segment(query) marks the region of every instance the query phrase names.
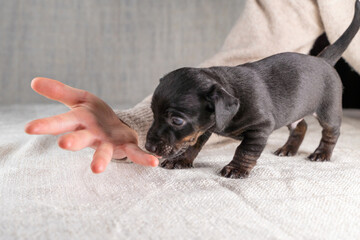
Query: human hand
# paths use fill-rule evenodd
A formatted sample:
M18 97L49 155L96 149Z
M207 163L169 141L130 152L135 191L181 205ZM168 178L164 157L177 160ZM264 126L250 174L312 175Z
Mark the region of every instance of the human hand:
M70 108L69 112L46 118L39 119L29 122L25 127L25 132L29 134L46 134L57 135L67 133L58 139L58 145L65 150L77 151L90 146L95 151L91 165L91 168L94 173L102 173L112 158L119 159L126 157L136 163L147 166L157 166L159 162L157 158L141 150L138 145L137 133L121 121L110 107L104 101L92 94L84 90L74 88L55 80L44 78L34 78L31 83L33 90L46 97L60 102Z

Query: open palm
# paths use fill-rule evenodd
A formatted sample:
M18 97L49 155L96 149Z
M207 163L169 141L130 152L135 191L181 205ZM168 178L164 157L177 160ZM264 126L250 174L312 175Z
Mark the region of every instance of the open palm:
M157 158L141 150L137 145L138 141L136 132L123 123L119 119L112 109L102 100L94 95L84 90L73 88L58 81L45 78L34 78L31 83L33 90L46 97L60 102L69 107L70 111L62 114L32 121L27 124L24 131L29 134L46 134L57 135L66 133L59 138L58 143L61 148L68 150L76 151L88 147L95 149L91 168L94 173L99 173L104 171L112 158L119 159L127 157L134 162L142 165L151 166L157 166L159 162Z

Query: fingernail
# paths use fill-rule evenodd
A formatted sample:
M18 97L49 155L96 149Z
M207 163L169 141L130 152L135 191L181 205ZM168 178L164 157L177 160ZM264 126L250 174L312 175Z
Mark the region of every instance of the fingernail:
M102 173L105 169L103 165L95 164L97 165L92 165L91 168L92 172L96 174Z
M25 127L25 132L29 134L34 134L38 132L39 128L35 126L33 126L29 125L31 126L27 125Z

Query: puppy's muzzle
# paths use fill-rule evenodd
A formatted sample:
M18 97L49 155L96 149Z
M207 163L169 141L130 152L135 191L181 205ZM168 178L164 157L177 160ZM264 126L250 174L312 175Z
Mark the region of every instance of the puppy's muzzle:
M156 155L158 156L162 156L167 155L170 151L172 149L169 149L163 140L162 140L157 137L152 136L148 136L145 145L145 149L151 153Z
M145 149L151 153L161 157L168 158L178 154L179 152L183 150L184 146L180 146L172 145L168 144L167 141L165 141L156 137L152 136L148 136L145 145Z

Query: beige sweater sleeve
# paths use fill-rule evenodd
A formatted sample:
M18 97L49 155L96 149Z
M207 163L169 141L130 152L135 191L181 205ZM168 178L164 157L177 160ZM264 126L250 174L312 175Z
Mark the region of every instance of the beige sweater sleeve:
M316 1L310 0L295 1L281 0L274 1L266 0L248 0L242 14L226 39L220 52L200 65L202 67L218 65L225 65L232 66L261 59L274 54L282 52L296 52L308 54L317 37L323 33L323 28Z
M330 43L335 42L344 32L350 24L353 18L355 7L354 9L355 0L318 0L319 11L324 27L326 33ZM343 55L343 58L360 74L360 32L358 32Z
M284 0L271 1L269 0L248 0L242 14L226 39L224 44L219 52L198 66L202 67L219 66L223 65L232 66L260 59L270 55L285 51L298 52L307 54L310 50L316 38L324 32L323 24L321 20L317 1L313 0L292 1ZM147 96L141 103L137 104L134 108L123 111L116 111L119 118L137 132L139 137L139 146L144 149L146 134L153 120L153 116L150 108L151 96ZM338 2L337 6L331 6L334 8L341 9L341 5L339 0L330 0L333 2ZM322 8L322 15L326 15L329 11L324 10L324 4L320 4ZM329 0L318 0L324 2ZM343 31L343 29L337 31Z
M144 149L146 138L147 131L148 131L152 123L153 119L153 114L151 109L150 107L152 94L143 100L132 108L125 110L116 110L115 112L116 114L120 119L122 121L134 130L135 130L138 135L138 144L140 148Z

